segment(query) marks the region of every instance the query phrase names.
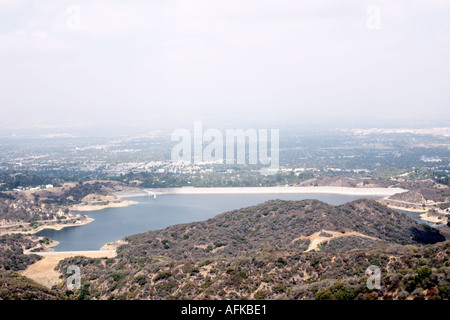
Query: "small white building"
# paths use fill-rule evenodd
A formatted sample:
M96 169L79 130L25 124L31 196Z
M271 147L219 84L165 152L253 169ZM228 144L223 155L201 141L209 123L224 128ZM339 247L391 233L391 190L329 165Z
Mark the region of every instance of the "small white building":
M45 189L49 189L53 188L53 185L49 184L45 186L47 188Z

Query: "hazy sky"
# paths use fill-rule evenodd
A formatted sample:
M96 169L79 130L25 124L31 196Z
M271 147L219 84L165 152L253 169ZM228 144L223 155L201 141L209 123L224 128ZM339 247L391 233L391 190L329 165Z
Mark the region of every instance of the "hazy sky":
M185 126L199 120L212 124L247 124L253 126L276 126L283 123L303 125L325 119L332 125L368 121L379 124L397 122L404 126L423 120L431 125L450 123L450 1L438 0L373 1L225 0L116 1L112 0L67 1L61 0L0 0L0 126L2 130L26 128L48 128L63 131L69 128L101 126L129 126L153 128L170 124Z

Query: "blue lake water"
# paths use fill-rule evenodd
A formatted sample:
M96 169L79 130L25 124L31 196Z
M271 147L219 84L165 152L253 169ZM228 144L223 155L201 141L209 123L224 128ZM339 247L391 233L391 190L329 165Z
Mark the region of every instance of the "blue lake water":
M435 223L424 220L421 219L420 216L422 213L413 212L409 211L401 210L396 210L398 211L405 214L409 217L419 222L419 223L426 224L430 226L433 226Z
M54 247L54 251L90 250L97 250L107 243L121 239L127 236L151 230L163 229L172 225L205 220L223 212L254 205L273 199L292 200L317 199L332 205L338 205L363 197L359 196L328 194L219 194L177 195L161 195L155 199L151 197L138 197L129 199L140 203L122 208L110 208L97 211L85 212L86 215L95 219L93 222L82 226L68 227L58 231L49 229L41 230L35 235L48 237L60 243ZM364 198L376 199L380 197L365 196Z

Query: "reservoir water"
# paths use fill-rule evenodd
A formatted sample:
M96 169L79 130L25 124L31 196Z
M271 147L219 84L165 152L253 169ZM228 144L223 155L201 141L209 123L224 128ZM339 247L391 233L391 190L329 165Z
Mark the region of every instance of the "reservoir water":
M363 197L349 195L327 194L197 194L193 195L173 194L159 196L155 199L151 197L138 197L129 199L138 202L138 204L120 208L109 208L97 211L85 212L86 215L96 220L84 226L68 227L58 231L49 229L41 230L35 235L48 237L60 243L54 247L54 251L99 250L104 244L121 239L127 236L152 230L163 229L169 226L182 223L201 221L215 216L220 213L258 204L272 199L293 200L317 199L332 205L338 205ZM375 199L380 198L375 196L364 196L364 198Z

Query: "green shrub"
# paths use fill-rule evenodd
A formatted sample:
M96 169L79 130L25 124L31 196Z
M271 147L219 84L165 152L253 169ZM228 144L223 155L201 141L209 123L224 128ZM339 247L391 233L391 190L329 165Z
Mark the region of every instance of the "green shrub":
M283 258L279 257L279 258L275 260L275 264L279 266L285 266L287 263Z
M261 290L257 291L254 295L254 298L257 300L261 300L266 299L268 295L267 291L263 290Z
M113 280L117 282L123 279L124 277L125 279L126 274L124 273L114 273L110 276L114 279Z
M446 285L439 287L439 294L442 299L449 299L450 297L450 286Z
M355 290L351 290L349 289L344 285L340 283L338 283L330 289L326 289L319 291L316 295L316 299L319 300L353 300L357 296L357 292Z
M417 278L418 282L421 282L427 278L431 277L432 271L429 267L425 265L417 270Z
M316 293L315 298L318 300L332 300L332 296L333 296L330 290L326 289L325 289Z
M227 267L226 268L226 272L227 274L231 274L235 272L233 271L235 271L233 267L229 266Z
M167 279L172 276L172 273L169 271L162 271L155 275L155 277L153 279L154 282L161 281L159 280Z
M144 286L147 282L147 277L144 275L139 275L134 278L134 282L140 285L140 286Z

